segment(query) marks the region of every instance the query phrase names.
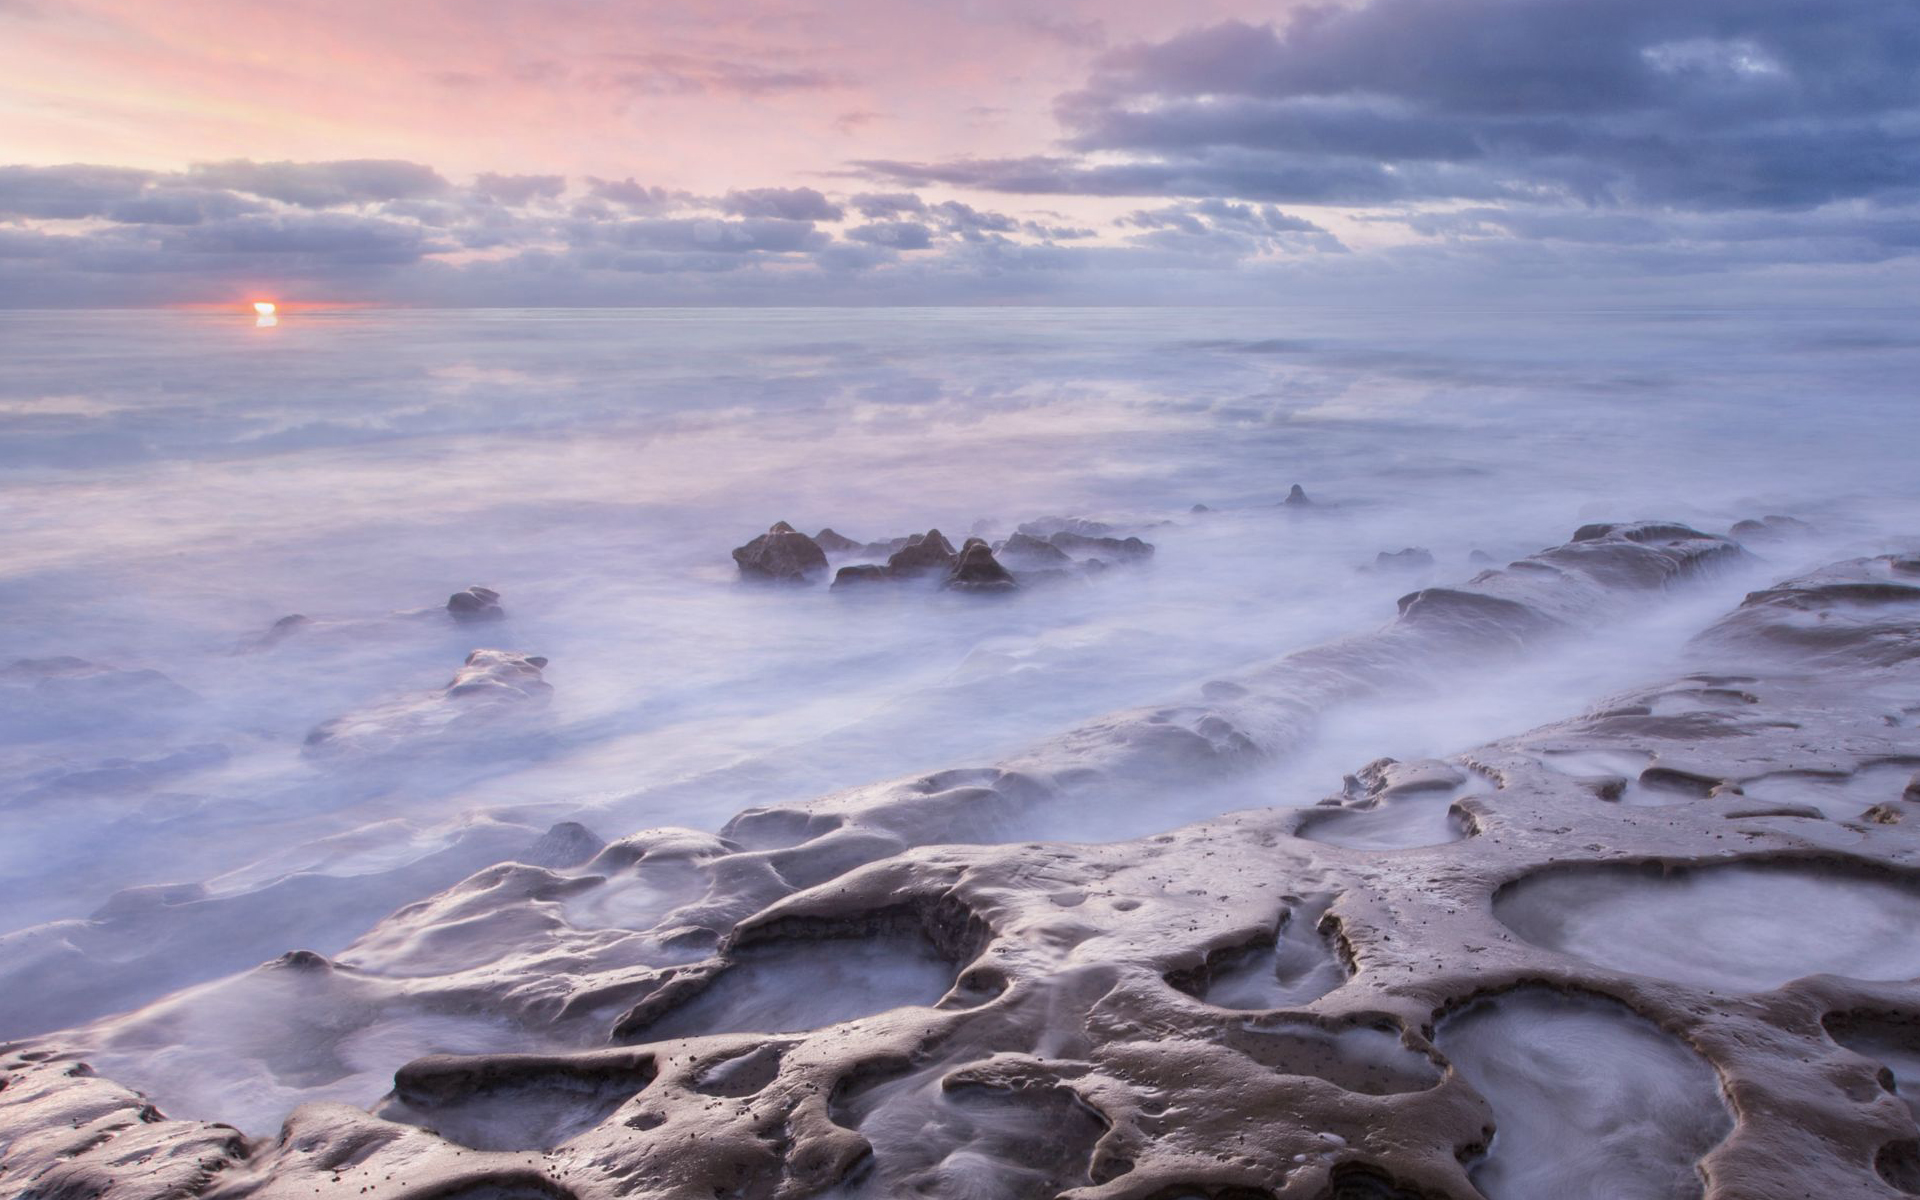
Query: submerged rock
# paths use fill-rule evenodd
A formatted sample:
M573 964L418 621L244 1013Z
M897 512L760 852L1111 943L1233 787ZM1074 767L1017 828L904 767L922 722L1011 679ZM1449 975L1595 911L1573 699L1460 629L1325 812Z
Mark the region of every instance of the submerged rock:
M1100 537L1112 534L1116 530L1108 524L1076 517L1047 516L1019 524L1016 532L1039 538L1050 538L1057 533L1069 533L1085 537Z
M1056 548L1073 556L1102 556L1127 561L1145 560L1153 555L1154 547L1136 536L1130 536L1123 539L1105 536L1090 536L1070 531L1061 531L1050 535L1047 540Z
M392 753L428 753L454 747L472 747L475 736L498 737L503 723L515 712L547 703L553 690L542 676L547 658L494 649L472 651L450 682L436 692L398 699L321 723L308 734L301 753L308 757L374 756ZM500 744L502 752L512 748L509 742Z
M445 608L454 619L464 622L475 622L502 619L506 615L499 603L499 594L491 589L479 586L472 586L449 597Z
M731 552L743 578L777 582L806 582L829 569L826 556L820 545L785 522L775 522L768 532Z
M1034 570L1069 566L1073 560L1067 553L1050 542L1026 533L1016 533L998 546L997 555L1016 570Z
M1731 527L1730 536L1741 541L1779 542L1790 538L1812 536L1813 530L1807 524L1793 517L1781 515L1769 515L1757 520L1742 520Z
M1377 554L1373 566L1377 569L1400 570L1422 570L1431 569L1435 564L1435 560L1431 552L1423 548L1410 547L1394 552L1381 552Z

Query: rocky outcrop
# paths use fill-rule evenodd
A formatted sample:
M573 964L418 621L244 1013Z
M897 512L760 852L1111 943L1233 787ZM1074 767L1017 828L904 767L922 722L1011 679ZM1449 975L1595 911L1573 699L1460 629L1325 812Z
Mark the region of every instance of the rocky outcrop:
M1288 495L1282 503L1285 507L1298 508L1312 507L1313 503L1301 485L1297 483L1292 485Z
M785 521L774 523L769 531L731 552L743 579L765 582L806 583L824 575L828 569L826 554L814 540L799 532Z
M1067 553L1047 540L1029 534L1017 532L994 549L997 557L1016 571L1039 570L1066 567L1073 561Z
M947 578L944 585L947 589L974 592L1004 592L1014 590L1017 586L1015 577L1002 566L987 543L979 538L969 539Z
M1121 538L1106 536L1091 536L1072 531L1059 531L1048 536L1047 541L1056 548L1075 558L1099 558L1106 561L1135 562L1151 558L1155 547L1136 536Z
M656 829L616 840L580 869L501 864L392 917L339 955L279 961L141 1013L12 1049L0 1063L0 1170L25 1195L177 1196L188 1159L190 1194L598 1197L995 1195L1150 1200L1184 1197L1699 1195L1757 1200L1896 1195L1914 1120L1887 1064L1908 1062L1920 1013L1908 919L1920 903L1920 822L1754 808L1764 783L1845 789L1877 768L1920 760L1912 697L1920 656L1882 656L1879 647L1920 641L1920 601L1873 591L1872 617L1812 646L1768 632L1821 611L1843 618L1880 559L1769 588L1696 642L1690 675L1609 699L1586 715L1442 760L1362 766L1334 806L1254 808L1128 841L1117 825L1131 798L1164 797L1168 764L1183 783L1283 752L1308 716L1345 694L1603 625L1682 580L1740 560L1724 541L1669 527L1624 527L1408 601L1388 627L1255 667L1180 704L1114 713L997 765L940 771L738 816L719 835ZM195 1011L226 1012L241 987L275 989L286 1034L215 1023L229 1054L280 1054L295 1032L323 1066L378 1045L395 1029L479 1013L518 1030L516 1049L401 1063L379 1116L343 1103L310 1103L253 1139L208 1140L211 1126L167 1118L77 1065L131 1044L166 1045ZM1440 841L1381 850L1299 836L1318 821L1436 805L1457 816ZM1104 840L1082 846L1036 840L1030 818L1080 802ZM609 929L575 917L596 896L646 889L660 901ZM1619 773L1714 782L1642 803L1611 787ZM1636 926L1616 902L1644 883L1672 918ZM1764 943L1775 974L1747 982L1743 954ZM1461 638L1459 619L1507 636Z
M812 540L828 555L838 555L856 552L863 549L863 544L842 535L830 528L823 528Z
M959 557L951 543L935 528L925 534L912 536L905 545L890 556L887 563L887 570L892 577L904 579L950 571Z

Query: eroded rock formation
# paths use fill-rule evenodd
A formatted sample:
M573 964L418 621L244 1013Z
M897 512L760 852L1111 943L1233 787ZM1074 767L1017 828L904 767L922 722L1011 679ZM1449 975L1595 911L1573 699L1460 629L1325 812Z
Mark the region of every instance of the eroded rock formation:
M1113 714L994 764L941 771L740 815L717 834L649 829L603 846L586 830L554 831L551 864L503 863L393 915L333 960L297 954L133 1014L10 1047L0 1061L0 1181L30 1196L702 1197L1062 1196L1075 1200L1375 1197L1889 1197L1912 1192L1920 1159L1908 1074L1920 1073L1918 823L1866 815L1903 811L1905 782L1920 763L1920 594L1892 558L1857 560L1759 591L1695 641L1684 675L1601 703L1586 715L1438 761L1367 764L1328 805L1246 810L1136 840L1074 845L1022 840L1033 819L1067 804L1100 808L1283 755L1330 707L1420 673L1516 653L1617 620L1676 584L1741 559L1727 540L1660 524L1586 527L1575 541L1454 587L1413 592L1386 627L1215 680L1181 703ZM404 1063L379 1109L317 1101L247 1132L188 1118L81 1067L169 1037L249 987L286 995L285 1028L212 1026L152 1089L210 1062L258 1058L276 1079L351 1078L351 1051L412 1022L482 1020L510 1027L514 1048ZM335 1056L274 1065L298 1027Z

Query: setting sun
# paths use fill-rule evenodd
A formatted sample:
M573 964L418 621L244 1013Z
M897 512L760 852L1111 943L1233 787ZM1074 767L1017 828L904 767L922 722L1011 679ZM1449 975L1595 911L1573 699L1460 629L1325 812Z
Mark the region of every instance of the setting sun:
M256 301L251 305L257 315L264 317L274 315L277 310L275 303L268 301Z

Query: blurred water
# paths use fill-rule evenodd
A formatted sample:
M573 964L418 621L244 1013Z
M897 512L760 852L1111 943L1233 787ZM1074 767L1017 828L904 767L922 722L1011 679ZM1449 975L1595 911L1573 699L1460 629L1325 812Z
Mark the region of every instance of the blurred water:
M216 898L296 875L391 876L417 892L565 816L610 837L669 822L714 829L740 808L998 755L1090 716L1384 620L1412 586L1468 578L1474 548L1504 560L1562 540L1583 520L1663 516L1722 531L1739 518L1789 511L1821 534L1774 564L1882 549L1915 525L1918 340L1900 312L1410 313L1213 310L302 312L258 328L249 314L0 314L0 663L68 656L94 665L53 703L29 667L0 684L0 933L93 911L121 887L202 881ZM1053 512L1113 520L1159 547L1151 566L1008 599L920 594L870 598L739 587L727 552L778 519L866 538L1017 522ZM1737 588L1653 616L1633 640L1526 664L1517 675L1463 681L1448 706L1407 700L1338 719L1302 774L1046 832L1093 839L1164 828L1238 803L1313 801L1369 756L1445 753L1561 715L1658 663ZM438 689L482 645L546 656L553 698L511 731L434 752L342 763L301 756L302 739L319 722ZM469 583L501 591L507 620L463 627L436 610ZM323 953L344 946L368 920L354 911L298 934ZM1359 570L1383 550L1431 549L1431 571ZM236 654L292 612L316 622L267 648ZM1304 519L1273 508L1295 481L1322 503Z

